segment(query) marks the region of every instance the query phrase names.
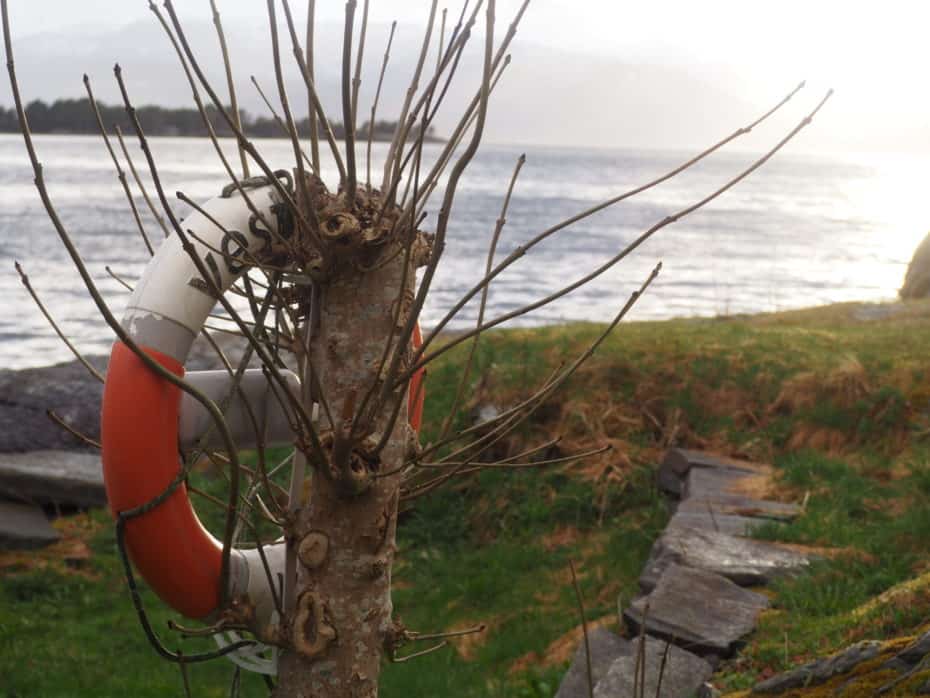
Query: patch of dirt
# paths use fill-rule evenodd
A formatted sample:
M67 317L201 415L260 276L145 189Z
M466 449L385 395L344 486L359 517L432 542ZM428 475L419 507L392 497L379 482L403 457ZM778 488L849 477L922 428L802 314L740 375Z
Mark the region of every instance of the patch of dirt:
M570 526L561 526L543 536L540 543L547 552L551 552L559 548L575 544L579 539L581 535L577 528Z

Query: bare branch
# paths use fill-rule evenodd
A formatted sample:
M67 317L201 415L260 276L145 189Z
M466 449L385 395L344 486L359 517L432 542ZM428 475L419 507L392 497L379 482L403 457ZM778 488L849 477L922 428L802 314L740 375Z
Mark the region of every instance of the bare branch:
M393 40L396 28L396 21L393 21L382 63L377 87L370 114L366 164L367 169L366 184L367 190L371 192L371 155L373 136L375 125L376 113L384 77L390 54L390 50Z
M78 360L96 380L102 383L105 381L104 377L77 349L62 331L36 293L33 288L27 275L18 261L14 261L14 265L22 283L52 328L61 340Z
M219 11L215 0L210 0L213 17L213 22L216 29L221 49L230 97L230 104L234 120L238 129L242 130L241 116L238 105L228 49ZM244 179L249 177L249 169L245 151L241 143L237 142Z
M91 107L108 152L116 169L118 178L120 182L143 241L150 255L155 253L141 220L127 182L125 174L122 169L111 145L90 85L89 77L85 73L83 79Z
M342 78L342 96L343 118L346 146L346 177L345 188L347 209L351 211L354 207L357 182L357 176L355 160L355 126L353 100L353 91L350 85L352 37L354 24L354 15L356 7L356 0L347 0L345 10L345 19L343 49Z

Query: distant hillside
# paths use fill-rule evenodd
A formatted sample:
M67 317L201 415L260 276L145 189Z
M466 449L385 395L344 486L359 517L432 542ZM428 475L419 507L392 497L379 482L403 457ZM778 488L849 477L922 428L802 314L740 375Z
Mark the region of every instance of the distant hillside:
M99 129L88 98L78 99L59 99L49 105L40 100L31 101L25 109L30 129L35 133L97 134ZM181 136L206 137L208 133L200 113L194 108L170 108L148 105L138 107L136 112L144 131L150 136ZM240 109L240 115L245 132L251 137L274 138L287 137L283 127L273 118L255 117ZM120 106L111 106L96 102L104 124L109 131L117 125L126 133L132 133L132 125L124 108ZM220 136L232 136L232 132L215 107L208 105L205 110L216 133ZM20 132L15 110L0 107L0 132ZM392 138L397 122L377 120L373 132L373 140L386 141ZM296 122L299 135L304 139L310 135L309 119L303 118ZM356 137L362 141L368 138L370 122L366 121L358 127ZM343 123L331 123L335 137L342 140L346 134ZM427 128L427 140L435 141L434 127Z

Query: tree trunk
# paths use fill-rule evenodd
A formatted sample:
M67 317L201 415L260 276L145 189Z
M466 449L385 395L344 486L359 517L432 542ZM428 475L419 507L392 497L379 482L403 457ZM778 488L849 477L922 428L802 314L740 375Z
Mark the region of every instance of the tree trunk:
M391 580L400 479L398 471L406 452L409 437L406 396L398 418L377 463L365 452L365 441L346 459L338 453L346 449L333 434L347 433L343 419L351 417L375 379L385 342L391 337L396 299L408 295L415 277L412 263L406 273L407 294L400 293L404 277L404 254L371 272L342 271L320 286L319 321L311 347L311 359L335 424L330 424L323 409L320 413L321 438L332 462L348 461L342 472L328 472L314 463L312 481L305 490L289 540L298 553L297 607L290 623L290 648L279 660L279 683L273 695L279 697L377 697L382 648L392 629ZM390 410L381 409L366 443L371 444L386 430Z

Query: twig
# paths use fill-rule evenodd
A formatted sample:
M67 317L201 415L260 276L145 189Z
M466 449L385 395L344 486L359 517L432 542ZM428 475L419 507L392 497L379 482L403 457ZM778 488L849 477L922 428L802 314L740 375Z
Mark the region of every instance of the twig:
M574 589L578 606L578 610L581 620L585 650L586 667L589 698L593 698L594 694L594 681L588 631L586 618L582 595L577 578L575 566L573 560L569 559L569 564L572 577L572 582Z
M102 447L99 441L93 439L66 422L63 418L51 409L47 409L46 414L50 419L82 442L97 449L101 449Z
M389 36L382 63L377 87L370 114L367 146L366 169L367 167L366 183L366 187L369 192L371 191L371 155L373 136L375 125L376 113L384 77L390 54L390 50L393 40L396 28L396 21L392 21L391 27Z
M314 94L308 90L308 119L310 131L312 167L315 172L319 174L320 170L319 139L319 134L316 109L314 99ZM306 53L305 57L306 73L310 82L314 83L314 32L315 10L315 0L308 0L308 9L306 33Z
M507 212L516 180L526 160L525 154L521 154L514 169L492 237L487 256L485 275L490 273L500 236L506 221ZM470 374L477 348L481 335L476 334L470 348L451 407L442 427L440 439L447 436L461 400ZM488 283L483 289L477 320L477 325L482 326L490 286Z
M28 277L19 262L15 261L14 266L20 277L21 282L28 292L52 328L61 340L93 377L101 383L105 382L104 376L82 355L61 330L34 290ZM41 169L40 172L36 177L41 177Z
M351 73L351 61L352 39L354 24L354 15L357 5L356 0L347 0L345 9L342 74L342 97L343 115L346 149L346 180L345 184L346 206L350 212L354 207L357 183L357 176L355 158L355 137L354 104L357 99L357 87L354 93L350 83ZM356 67L360 69L360 64Z
M83 80L87 92L91 108L96 120L100 132L117 173L118 179L122 187L142 239L150 255L154 255L154 250L143 225L138 212L125 175L111 145L92 91L88 75L84 73Z
M134 179L150 211L162 229L165 237L169 237L169 232L162 215L158 212L153 203L137 172L124 140L120 126L114 123L114 128L123 153Z
M402 375L399 380L405 380L424 365L476 333L481 332L550 303L596 278L617 264L657 232L705 206L732 188L762 166L809 124L833 93L831 89L809 114L771 149L748 167L709 195L671 215L667 216L648 229L616 255L588 274L542 299L505 314L473 330L465 332L423 359L417 361L417 355L422 356L429 341L438 335L438 327L431 332L415 355L407 372ZM476 286L475 293L510 264L525 253L528 246L520 246L489 275ZM456 305L455 313L464 304L461 300ZM472 297L474 293L470 292L465 297ZM533 244L540 240L538 235ZM446 317L451 318L452 310ZM559 224L559 229L566 226Z
M325 115L317 93L312 75L301 51L294 26L288 0L282 0L287 25L291 37L294 55L299 67L309 94L312 104L328 142L340 176L340 183L345 182L346 176L345 166L328 120ZM317 172L319 169L318 156L312 156Z
M366 41L369 7L369 0L364 0L362 19L359 41L356 59L355 72L352 84L351 123L351 129L354 135L357 128L357 117L359 92L361 81L361 71L363 63L364 50ZM348 122L345 126L347 130L350 128Z
M264 92L253 74L250 79L274 119L281 129L285 136L289 136L287 127L281 118L274 109ZM301 148L301 154L304 160L310 167L313 172L319 176L319 172L313 164L312 161Z
M224 31L222 27L221 18L215 0L210 0L213 17L213 22L216 29L221 49L230 97L230 104L234 120L238 129L243 130L241 120L227 45ZM244 179L249 177L249 169L245 151L240 142L237 143Z

